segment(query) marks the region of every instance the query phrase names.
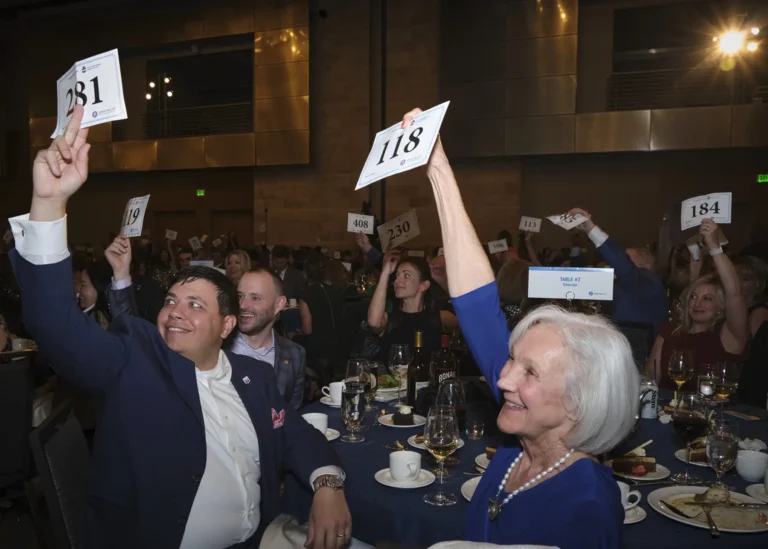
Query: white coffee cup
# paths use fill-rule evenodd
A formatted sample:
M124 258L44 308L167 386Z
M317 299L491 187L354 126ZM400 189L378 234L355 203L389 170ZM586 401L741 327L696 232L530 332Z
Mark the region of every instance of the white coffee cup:
M12 349L14 351L21 351L32 348L30 340L22 338L16 338L11 341Z
M636 490L630 491L630 486L623 482L617 481L621 492L622 505L626 511L631 509L635 507L641 502L642 496L640 492ZM633 502L629 501L631 496L636 496L637 499Z
M323 388L322 389L323 394L330 398L333 403L340 403L342 396L343 386L343 382L334 382Z
M768 454L762 452L749 450L739 450L736 465L736 469L739 475L748 482L757 482L764 478L768 464Z
M395 451L390 454L390 472L393 478L399 482L411 482L418 478L421 468L421 454L411 451Z
M308 423L312 425L322 433L326 434L328 427L328 415L321 413L310 413L306 414L301 415Z
M289 301L289 307L291 308L295 308L298 306L297 301L295 298L291 298Z

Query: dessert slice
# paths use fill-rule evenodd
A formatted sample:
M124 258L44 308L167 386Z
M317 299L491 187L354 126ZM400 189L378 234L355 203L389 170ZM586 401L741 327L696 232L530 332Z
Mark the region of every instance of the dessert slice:
M643 476L651 472L656 472L656 460L652 457L635 457L621 456L613 459L611 465L613 471L620 473L636 476Z
M414 425L414 420L411 406L400 406L395 414L393 414L392 419L393 424L398 425Z

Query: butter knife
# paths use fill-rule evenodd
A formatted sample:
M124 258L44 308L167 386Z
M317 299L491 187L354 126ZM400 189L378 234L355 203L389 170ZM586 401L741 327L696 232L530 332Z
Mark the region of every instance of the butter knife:
M664 500L659 501L671 511L679 516L688 520L694 519L698 515L690 516L686 514L682 511L676 507Z

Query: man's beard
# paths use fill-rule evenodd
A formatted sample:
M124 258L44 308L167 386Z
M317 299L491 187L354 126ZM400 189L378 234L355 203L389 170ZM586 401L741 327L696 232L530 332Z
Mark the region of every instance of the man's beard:
M243 311L254 315L254 319L255 324L247 331L240 329L241 332L245 335L251 336L261 332L273 321L275 317L273 313L269 311Z

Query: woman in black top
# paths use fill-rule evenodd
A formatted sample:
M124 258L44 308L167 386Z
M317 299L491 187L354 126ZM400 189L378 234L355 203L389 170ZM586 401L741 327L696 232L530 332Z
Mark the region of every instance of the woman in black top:
M749 356L744 365L737 394L740 403L761 407L765 406L768 389L768 304L765 293L768 268L764 262L757 258L749 256L740 259L737 264L737 271L740 279L742 295L748 305L750 332L752 337L749 349Z
M368 309L368 324L374 335L382 334L376 359L387 364L390 345L395 344L407 344L413 346L415 331L423 331L423 348L427 357L440 348L440 339L443 329L440 312L433 307L429 298L429 290L431 286L430 268L424 259L412 257L402 258L397 254L388 251L383 260L381 276ZM391 274L395 274L393 283L395 302L390 313L386 313L387 293Z
M304 263L304 273L307 283L299 302L301 321L301 328L302 336L300 340L306 351L308 364L326 378L330 377L337 337L337 327L340 323L343 304L342 291L328 282L326 274L326 263L323 255L312 252L306 259Z

